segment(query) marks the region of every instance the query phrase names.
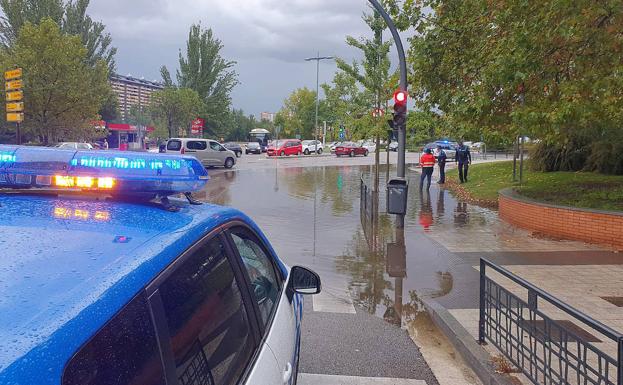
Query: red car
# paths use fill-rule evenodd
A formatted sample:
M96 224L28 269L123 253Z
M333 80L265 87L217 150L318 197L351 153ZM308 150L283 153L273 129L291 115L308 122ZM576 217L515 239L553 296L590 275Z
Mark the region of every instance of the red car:
M350 142L343 142L335 148L335 153L338 158L343 155L347 155L351 157L358 155L362 155L367 156L369 152L368 149L357 144Z
M284 139L282 140L278 140L277 142L270 145L267 150L267 156L279 156L302 155L302 142L297 139Z

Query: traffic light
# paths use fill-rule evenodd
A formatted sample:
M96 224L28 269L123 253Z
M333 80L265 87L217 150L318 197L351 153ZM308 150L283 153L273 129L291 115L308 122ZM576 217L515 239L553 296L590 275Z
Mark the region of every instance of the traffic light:
M399 90L394 93L394 105L393 124L392 128L400 130L405 128L406 124L407 104L407 91Z

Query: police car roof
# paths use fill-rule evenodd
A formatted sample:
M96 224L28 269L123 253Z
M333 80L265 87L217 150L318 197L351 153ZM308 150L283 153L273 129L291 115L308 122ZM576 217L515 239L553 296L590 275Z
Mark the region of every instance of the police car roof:
M213 205L191 206L183 204L180 212L171 213L159 207L147 205L26 195L0 194L0 246L3 250L0 267L0 383L12 383L18 378L24 383L58 383L64 365L77 349L123 306L172 261L207 232L232 219L240 219L258 230L250 219L237 210Z

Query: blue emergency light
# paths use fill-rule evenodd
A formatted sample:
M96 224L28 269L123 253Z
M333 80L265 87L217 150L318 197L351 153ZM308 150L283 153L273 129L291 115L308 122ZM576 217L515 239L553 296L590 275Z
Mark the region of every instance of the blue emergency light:
M120 151L81 151L39 147L0 145L0 188L45 188L108 192L114 195L147 195L164 197L175 194L197 191L204 187L208 179L208 172L195 157Z

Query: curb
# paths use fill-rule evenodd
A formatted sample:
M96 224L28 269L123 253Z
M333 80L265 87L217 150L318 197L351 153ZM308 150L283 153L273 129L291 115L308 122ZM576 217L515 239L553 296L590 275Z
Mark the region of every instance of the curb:
M432 299L424 299L423 302L434 323L446 336L468 365L475 373L484 385L515 385L510 376L496 373L490 363L491 357L452 315L447 310Z

